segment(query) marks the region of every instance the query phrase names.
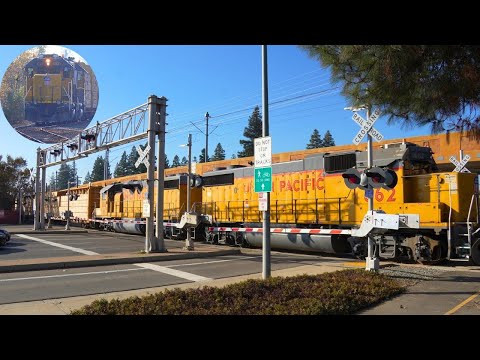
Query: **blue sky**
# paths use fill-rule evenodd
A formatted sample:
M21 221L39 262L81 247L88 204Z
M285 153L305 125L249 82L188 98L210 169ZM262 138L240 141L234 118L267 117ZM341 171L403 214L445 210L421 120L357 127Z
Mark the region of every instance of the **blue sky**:
M198 156L205 145L205 136L191 122L205 131L204 115L208 111L210 115L209 155L211 156L217 144L221 143L228 159L242 149L239 140L244 139L243 132L254 106L262 104L261 45L177 45L61 45L78 53L91 65L96 75L99 87L99 105L91 124L102 121L146 102L149 95L165 96L168 100L167 120L166 151L170 164L176 154L181 158L188 155L188 148L179 146L187 142L188 133L192 133L192 156ZM329 71L321 68L319 63L309 58L305 52L293 45L270 45L268 49L270 120L270 131L273 153L300 150L305 148L314 129L318 129L321 135L330 130L337 144L350 144L360 127L351 119L352 113L343 109L348 104L331 82ZM35 143L21 136L9 124L1 111L0 116L0 154L25 157L30 168L35 165L37 147L45 148L50 145ZM385 118L380 117L375 126L387 139L428 134L429 128L405 130L397 126L387 126ZM0 46L0 75L2 76L12 61L25 50L38 45ZM76 162L79 176L83 179L87 171L91 171L95 158L102 152ZM112 173L123 151L129 153L133 143L112 149L110 153ZM47 178L58 169L54 167L47 169Z

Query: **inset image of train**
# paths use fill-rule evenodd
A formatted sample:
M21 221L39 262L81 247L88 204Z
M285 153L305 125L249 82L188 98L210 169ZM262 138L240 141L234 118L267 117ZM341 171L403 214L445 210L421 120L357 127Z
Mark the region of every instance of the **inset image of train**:
M38 125L59 124L63 125L75 122L89 122L95 114L98 103L98 85L94 74L89 65L72 57L66 57L54 53L50 54L40 54L25 64L24 68L25 84L25 119Z

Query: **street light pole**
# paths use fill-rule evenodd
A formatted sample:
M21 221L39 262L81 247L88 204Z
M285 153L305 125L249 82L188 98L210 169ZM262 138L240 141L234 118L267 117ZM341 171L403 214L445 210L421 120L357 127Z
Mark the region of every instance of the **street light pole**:
M186 210L187 214L190 210L191 202L191 186L190 182L191 178L191 149L192 143L191 134L189 134L188 137L188 144L187 142L188 150L188 169L187 190L187 201ZM187 228L187 235L185 247L186 250L194 250L194 244L192 240L191 239L191 230L188 226Z
M205 164L208 160L208 138L209 134L208 125L208 121L210 116L208 112L205 114L206 120L206 134L205 132L206 138L205 155L204 163L205 161Z

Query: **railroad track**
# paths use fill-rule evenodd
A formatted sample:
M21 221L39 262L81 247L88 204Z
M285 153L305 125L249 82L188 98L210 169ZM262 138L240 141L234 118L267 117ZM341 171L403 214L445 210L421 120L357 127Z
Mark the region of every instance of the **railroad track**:
M15 128L17 131L19 133L30 140L40 143L48 143L52 144L68 140L72 138L78 134L81 130L74 128L63 127L53 126L45 126L41 127L33 125L28 126L22 126Z

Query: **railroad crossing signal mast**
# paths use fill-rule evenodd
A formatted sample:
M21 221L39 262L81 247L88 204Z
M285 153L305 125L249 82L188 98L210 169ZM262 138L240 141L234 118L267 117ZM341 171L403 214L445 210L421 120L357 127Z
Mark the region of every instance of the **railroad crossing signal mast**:
M373 126L375 122L379 117L381 113L377 108L370 116L370 106L366 105L358 108L346 108L344 109L354 111L352 118L361 128L353 139L353 144L358 145L366 135L367 137L367 171L358 175L358 183L365 191L365 195L368 199L368 211L373 213L373 186L370 185L371 183L368 178L376 177L373 172L369 171L373 169L373 157L372 138L379 142L383 139L383 135L377 130ZM368 255L366 261L366 270L379 270L379 260L375 257L374 246L374 241L369 234L368 239ZM355 173L350 174L346 172L342 176L351 183L350 179L354 179ZM366 109L366 120L357 114L357 110ZM378 178L379 182L382 179Z

